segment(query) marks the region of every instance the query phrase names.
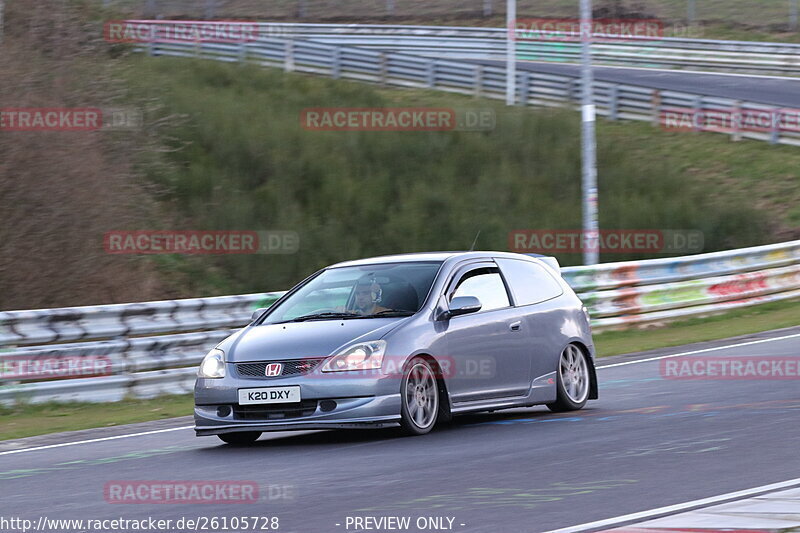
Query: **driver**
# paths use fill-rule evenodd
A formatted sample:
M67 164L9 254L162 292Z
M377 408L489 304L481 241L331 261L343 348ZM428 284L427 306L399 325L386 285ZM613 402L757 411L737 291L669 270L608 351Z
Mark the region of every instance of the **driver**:
M373 278L365 276L359 279L355 287L354 302L354 311L362 315L371 315L389 309L379 305L382 297L382 290L380 285Z

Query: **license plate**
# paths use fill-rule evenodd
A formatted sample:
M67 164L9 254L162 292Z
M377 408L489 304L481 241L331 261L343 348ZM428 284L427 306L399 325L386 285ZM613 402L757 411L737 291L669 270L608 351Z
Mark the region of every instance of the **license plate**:
M241 405L280 403L297 403L301 401L300 386L291 386L287 387L274 387L264 388L238 389L239 403Z

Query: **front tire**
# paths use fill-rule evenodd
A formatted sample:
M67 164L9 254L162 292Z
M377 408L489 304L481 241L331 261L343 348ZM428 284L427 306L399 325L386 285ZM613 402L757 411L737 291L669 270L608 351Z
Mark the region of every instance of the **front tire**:
M262 432L251 431L247 432L239 432L219 434L218 437L224 442L228 444L240 446L249 445L253 443L261 436Z
M420 357L416 357L410 361L404 373L401 385L401 426L404 433L410 435L421 435L429 433L437 422L439 411L439 399L438 386L434 371L428 361Z
M585 353L575 344L569 344L561 354L557 371L557 398L555 402L546 405L551 411L558 412L578 410L584 407L588 399L591 387L591 375Z

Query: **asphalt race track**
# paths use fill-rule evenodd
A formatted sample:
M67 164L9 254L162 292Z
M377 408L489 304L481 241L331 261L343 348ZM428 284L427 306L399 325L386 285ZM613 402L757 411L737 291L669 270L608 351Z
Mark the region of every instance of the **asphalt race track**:
M595 66L593 70L596 81L601 81L707 95L786 107L800 108L800 78L788 78L722 74L618 67ZM517 70L580 77L580 65L526 62L518 61ZM468 62L505 67L505 62L486 60L459 60Z
M554 414L542 408L522 409L458 418L455 423L420 438L396 438L391 431L282 433L265 435L253 448L223 446L216 437L195 438L191 429L0 455L0 484L3 514L37 520L41 517L79 519L223 516L278 516L281 532L314 533L345 531L346 516L405 516L453 517L453 531L497 533L536 533L797 478L800 467L800 387L797 380L677 380L661 378L661 360L638 360L685 352L692 346L599 361L600 398L578 413ZM104 497L104 484L120 480L252 480L260 486L260 502L255 504L109 504ZM798 357L800 327L699 346L716 348L694 355L698 357L754 356Z

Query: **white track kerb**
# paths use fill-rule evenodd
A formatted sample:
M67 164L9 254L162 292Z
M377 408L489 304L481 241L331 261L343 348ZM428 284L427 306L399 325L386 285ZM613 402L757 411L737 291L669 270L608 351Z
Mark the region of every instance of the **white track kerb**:
M193 388L197 366L206 352L238 328L246 325L255 309L269 306L284 292L273 292L233 296L67 308L0 312L0 403L59 401L109 402L129 397L150 398L164 394L189 393ZM683 257L561 268L561 273L591 311L593 330L623 329L640 325L707 315L761 303L800 298L800 240L786 243Z

